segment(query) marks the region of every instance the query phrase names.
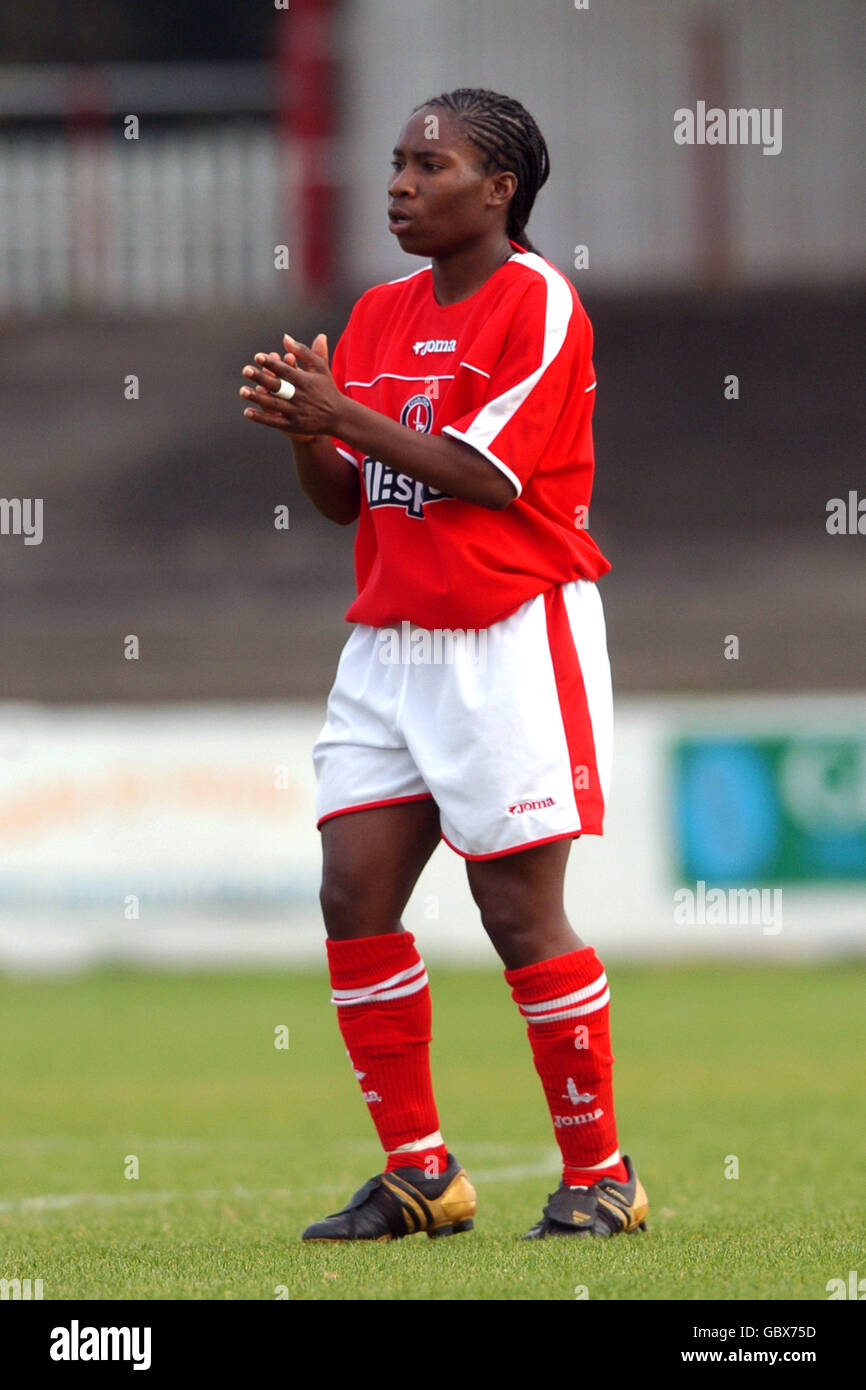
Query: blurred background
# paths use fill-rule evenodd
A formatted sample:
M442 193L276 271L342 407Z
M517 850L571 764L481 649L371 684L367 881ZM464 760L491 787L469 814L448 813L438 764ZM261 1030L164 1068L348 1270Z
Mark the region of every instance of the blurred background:
M864 71L866 11L856 0L658 0L609 5L305 0L267 6L78 3L74 15L53 0L36 8L6 7L0 21L0 409L3 421L0 520L0 966L10 974L114 962L156 965L322 963L311 750L348 625L354 533L320 518L298 489L288 441L243 421L239 372L254 352L326 331L332 349L360 292L422 264L402 253L385 224L390 150L413 105L456 86L487 86L521 99L550 145L552 172L527 229L538 250L572 279L593 321L598 382L592 532L614 566L602 585L618 704L614 790L604 839L574 846L569 883L571 919L607 956L808 956L862 953L866 923L866 505ZM405 916L432 958L493 964L457 856L439 847ZM699 106L766 110L781 146L676 143L675 111ZM785 913L762 917L753 897L745 920L701 921L699 885L767 894ZM693 920L679 910L681 888L696 894Z

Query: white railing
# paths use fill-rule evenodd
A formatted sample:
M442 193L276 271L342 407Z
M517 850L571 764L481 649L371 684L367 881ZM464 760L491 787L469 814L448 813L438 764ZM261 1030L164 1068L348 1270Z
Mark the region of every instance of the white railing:
M273 128L229 125L211 129L147 132L147 139L127 140L121 136L16 135L0 138L0 314L16 315L71 308L122 310L175 309L262 302L275 294L284 295L300 262L300 246L293 246L292 194L297 182L297 153ZM289 271L274 268L276 245L288 247Z

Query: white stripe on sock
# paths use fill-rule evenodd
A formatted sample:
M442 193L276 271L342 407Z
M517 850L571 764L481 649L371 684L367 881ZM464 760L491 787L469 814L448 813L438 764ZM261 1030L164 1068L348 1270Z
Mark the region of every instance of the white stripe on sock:
M350 989L334 988L333 995L344 1000L365 997L371 993L394 986L408 979L425 969L423 960L420 959L412 966L385 979L370 985Z
M576 1165L589 1172L611 1167L619 1161L621 1157L618 1147L611 1155L601 1162L595 1165Z
M598 978L591 984L572 993L537 1003L520 1005L521 1012L526 1014L547 1011L556 1007L580 1003L588 999L607 985L606 973L602 972Z
M603 1007L609 1002L610 996L609 989L605 989L604 993L598 998L585 1005L576 1008L560 1010L550 1013L532 1016L526 1019L529 1024L536 1024L563 1019L584 1016L598 1010Z
M399 1146L389 1151L391 1153L395 1153L414 1152L429 1148L439 1147L444 1145L444 1141L440 1131L438 1130L418 1140Z
M390 1000L408 996L425 988L428 983L428 977L426 971L417 979L396 989L384 990L377 987L374 991L360 997L346 998L338 998L333 994L330 1001L338 1007L354 1006Z

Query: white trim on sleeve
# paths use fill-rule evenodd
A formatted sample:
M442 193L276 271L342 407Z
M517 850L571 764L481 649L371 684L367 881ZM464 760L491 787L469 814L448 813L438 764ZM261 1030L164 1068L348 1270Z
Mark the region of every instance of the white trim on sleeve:
M449 434L453 437L467 444L485 457L501 472L506 476L515 488L517 497L521 496L522 488L520 480L510 469L487 448L482 446L476 439L470 438L468 434L457 430L452 426L445 425L442 430L442 434Z
M467 431L462 433L448 426L443 427L442 433L448 433L477 449L506 475L518 488L518 497L522 490L513 472L490 451L490 445L523 404L548 367L563 347L574 308L574 302L569 284L561 273L534 252L512 257L542 275L546 285L543 348L541 363L531 374L481 407Z

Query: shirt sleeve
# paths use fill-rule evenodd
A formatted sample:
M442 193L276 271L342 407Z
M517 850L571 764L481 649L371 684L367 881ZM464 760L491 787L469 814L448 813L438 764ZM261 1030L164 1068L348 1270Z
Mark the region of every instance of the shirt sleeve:
M464 366L488 376L471 357L494 362L483 401L441 431L472 446L509 478L518 497L549 441L562 412L575 392L575 383L592 341L588 342L589 326L563 276L551 270L549 274L540 274L515 307L512 301L507 316L494 314L482 330L481 340L469 350ZM487 334L498 334L499 352L494 357Z
M352 315L339 338L332 354L330 364L330 370L337 386L341 393L345 391L347 349L347 344L351 327ZM358 468L358 460L350 445L335 436L331 436L332 442L339 453L354 466Z

